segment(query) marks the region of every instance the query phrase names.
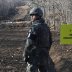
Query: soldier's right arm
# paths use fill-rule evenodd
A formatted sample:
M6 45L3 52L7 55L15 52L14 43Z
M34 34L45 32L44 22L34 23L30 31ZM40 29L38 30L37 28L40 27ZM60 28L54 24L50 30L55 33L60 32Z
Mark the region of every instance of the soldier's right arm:
M36 38L36 31L33 29L35 28L31 28L29 31L28 35L25 46L24 52L24 56L25 60L28 60L28 56L29 56L34 43L34 41Z

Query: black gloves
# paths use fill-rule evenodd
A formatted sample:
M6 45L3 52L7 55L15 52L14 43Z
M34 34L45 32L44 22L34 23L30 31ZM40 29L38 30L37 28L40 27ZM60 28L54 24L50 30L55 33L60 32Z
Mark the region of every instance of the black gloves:
M27 57L25 58L24 59L24 60L26 63L29 62L29 58Z

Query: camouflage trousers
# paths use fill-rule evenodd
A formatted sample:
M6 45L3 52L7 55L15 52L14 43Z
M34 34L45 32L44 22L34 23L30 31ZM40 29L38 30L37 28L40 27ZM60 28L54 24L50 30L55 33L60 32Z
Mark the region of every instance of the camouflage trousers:
M35 65L36 66L28 64L26 71L27 72L49 72L48 69L43 66L44 67L41 66L39 67Z
M48 52L44 51L43 49L40 53L39 51L40 54L35 56L35 54L32 59L32 63L31 64L27 63L27 65L26 72L56 72L56 68L55 70L54 64L51 58L48 54ZM35 53L34 51L33 55Z

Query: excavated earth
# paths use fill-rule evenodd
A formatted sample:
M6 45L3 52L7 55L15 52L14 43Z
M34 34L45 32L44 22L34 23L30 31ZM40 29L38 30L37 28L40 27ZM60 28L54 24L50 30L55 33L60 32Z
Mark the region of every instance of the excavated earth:
M25 44L26 36L27 38L27 33L30 27L31 23L29 22L4 22L0 23L0 72L25 72L25 68L26 66L24 62L22 60L22 56ZM55 64L55 65L57 72L72 72L72 45L60 45L60 39L59 41L60 37L60 33L57 31L52 31L53 41L52 47L51 47L50 51L50 55L52 59Z

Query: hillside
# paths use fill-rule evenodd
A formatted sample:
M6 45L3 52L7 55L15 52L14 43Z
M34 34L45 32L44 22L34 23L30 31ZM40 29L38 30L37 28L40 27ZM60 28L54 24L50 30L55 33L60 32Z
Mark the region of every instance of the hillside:
M28 1L27 3L23 4L25 2L20 3L11 10L9 10L10 12L9 11L10 15L9 13L10 16L7 15L5 19L1 19L1 16L0 19L0 72L25 72L25 68L26 66L24 62L22 60L22 56L25 44L26 39L27 37L27 33L31 25L29 13L30 8L37 5L33 4L32 4ZM50 50L50 55L52 59L55 64L55 65L57 72L72 72L72 45L60 45L60 25L62 22L65 23L72 23L71 16L72 18L71 14L71 10L68 8L70 0L69 1L65 0L54 0L55 1L53 4L53 0L50 1L51 0L45 0L45 3L44 0L32 0L37 4L42 5L42 3L45 8L45 16L44 16L47 23L49 21L50 23L48 24L51 28L52 35L53 39L53 43ZM9 8L9 6L8 7L7 4L4 5L6 6ZM14 3L11 4L13 4L12 6L13 8ZM1 10L0 8L0 12L1 14ZM1 0L0 3L1 5ZM55 9L55 13L54 11ZM38 1L40 2L37 2ZM21 4L23 5L20 5ZM7 11L6 12L7 14ZM5 12L4 13L5 15Z

